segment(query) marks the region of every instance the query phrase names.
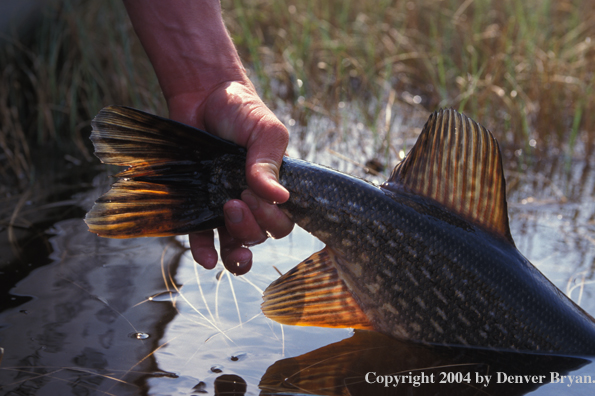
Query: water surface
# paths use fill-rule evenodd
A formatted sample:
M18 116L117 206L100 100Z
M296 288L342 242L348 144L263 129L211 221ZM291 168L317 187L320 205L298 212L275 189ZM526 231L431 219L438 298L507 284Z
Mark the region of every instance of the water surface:
M588 358L504 354L459 348L431 348L392 340L371 333L348 330L282 326L265 318L260 311L261 292L282 273L323 247L320 242L299 228L283 240L270 240L254 249L254 266L249 274L237 278L219 267L209 272L193 263L185 237L114 240L99 238L87 231L80 215L109 184L104 175L96 179L95 187L62 204L64 208L79 208L44 232L48 239L50 256L21 255L21 261L15 257L2 264L3 276L10 275L9 293L0 306L0 346L5 350L0 365L0 393L11 395L163 395L294 393L315 394L395 394L394 388L368 384L361 378L368 372L388 374L434 375L437 382L444 373L451 373L451 384L404 385L395 389L408 394L454 394L585 394L595 389L595 384L550 383L552 373L595 378L595 367ZM506 161L512 234L520 251L552 281L591 314L595 314L595 292L593 266L595 259L595 172L587 160L558 157L535 159L511 154ZM317 150L318 141L305 141L290 152L364 176L359 164L374 156L365 147L374 147L374 135L363 136L359 143L330 133L323 144L333 151ZM493 375L496 382L497 371L511 375L545 375L545 383L504 384L497 388L483 388L475 376ZM333 152L348 153L359 150L360 161L348 161ZM400 157L397 149L380 158L388 165ZM415 133L402 135L403 147L411 147ZM15 267L25 274L13 278ZM472 383L463 381L468 372Z

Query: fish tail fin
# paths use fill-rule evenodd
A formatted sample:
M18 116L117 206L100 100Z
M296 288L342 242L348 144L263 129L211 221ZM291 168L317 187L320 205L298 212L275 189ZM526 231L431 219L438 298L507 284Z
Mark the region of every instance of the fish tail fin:
M101 110L93 121L91 139L95 147L95 154L103 163L130 167L116 175L119 179L106 194L99 198L86 216L85 220L90 230L102 237L119 238L178 235L196 231L212 229L223 225L222 209L209 207L210 200L208 186L213 161L225 154L245 155L244 149L230 142L183 124L134 109L120 106L110 106Z

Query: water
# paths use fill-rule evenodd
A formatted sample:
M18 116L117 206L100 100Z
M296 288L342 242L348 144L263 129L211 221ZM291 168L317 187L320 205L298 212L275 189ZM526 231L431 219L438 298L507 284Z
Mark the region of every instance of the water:
M233 277L220 266L210 272L196 265L187 251L187 238L145 238L130 240L101 239L88 232L81 218L82 210L77 209L46 231L50 255L24 251L28 265L15 266L16 258L0 264L3 278L12 280L0 309L0 346L4 351L0 366L0 395L169 395L290 393L341 394L394 394L395 389L361 380L367 372L374 372L374 382L384 374L401 374L411 383L417 375L447 384L405 384L396 389L408 394L475 394L479 393L552 395L589 393L595 388L595 384L550 383L552 373L595 378L595 367L588 358L508 354L462 349L429 348L391 340L382 336L349 330L282 326L265 318L260 311L261 293L278 276L321 248L323 244L299 228L284 240L270 240L254 249L254 267L247 276ZM563 291L590 313L595 314L595 292L593 266L595 259L595 204L592 198L595 187L595 173L588 161L554 158L535 160L524 169L527 159L512 156L506 161L512 234L520 251ZM306 156L363 175L360 167L329 152L316 151L316 142L299 146ZM95 188L70 200L60 207L89 209L91 203L106 187L105 177L99 177ZM498 372L519 377L523 384L501 384L499 388L483 388L479 380L490 374L496 382ZM333 151L348 153L354 143L333 136ZM375 144L373 137L365 137L359 147ZM533 375L537 382L526 381L522 375ZM387 164L398 155L398 150L385 159ZM415 135L402 139L410 147ZM12 276L16 268L22 275Z

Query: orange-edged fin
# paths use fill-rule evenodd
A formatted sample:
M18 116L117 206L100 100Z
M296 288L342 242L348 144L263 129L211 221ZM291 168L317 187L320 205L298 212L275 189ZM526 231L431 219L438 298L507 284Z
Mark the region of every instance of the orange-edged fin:
M206 206L207 197L201 197L198 191L193 191L189 188L131 180L120 180L112 186L110 191L98 199L91 210L87 214L85 219L90 231L103 237L116 238L149 237L165 236L186 234L201 229L211 229L224 225L221 211L213 211Z
M241 147L197 129L177 122L130 108L117 106L103 108L92 122L93 130L91 136L95 149L95 154L102 162L130 167L116 175L119 179L110 191L98 199L85 219L91 231L103 237L122 238L177 235L215 228L224 225L222 203L214 204L209 192L209 185L212 172L213 161L227 153L242 157L246 151Z
M374 329L366 316L339 275L334 264L337 253L330 248L326 247L302 262L275 281L265 291L263 297L262 312L269 318L283 324L305 326L334 327L348 327L362 329Z
M506 189L501 156L498 144L492 134L484 127L466 116L450 108L432 113L416 143L405 159L396 166L387 182L381 186L387 190L404 188L417 194L431 199L483 228L503 237L514 244L509 227L506 197Z

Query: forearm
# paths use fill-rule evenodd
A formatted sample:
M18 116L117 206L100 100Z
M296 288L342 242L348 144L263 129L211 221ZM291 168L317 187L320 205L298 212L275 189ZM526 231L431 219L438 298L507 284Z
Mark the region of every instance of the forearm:
M193 95L207 95L215 87L226 81L247 81L245 71L221 17L221 9L219 0L123 0L135 30L154 68L164 95L168 103L176 96Z

